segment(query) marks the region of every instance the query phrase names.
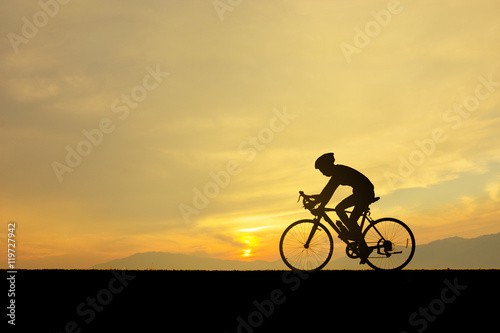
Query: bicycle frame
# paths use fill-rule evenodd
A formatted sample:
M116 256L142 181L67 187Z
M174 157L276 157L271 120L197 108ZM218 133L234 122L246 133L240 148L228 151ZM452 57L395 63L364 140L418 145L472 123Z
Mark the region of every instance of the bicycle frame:
M316 216L314 220L314 224L310 234L304 246L306 248L308 248L311 240L315 233L320 222L322 218L332 227L339 236L341 234L341 230L337 227L333 221L325 212L336 211L332 208L325 208L321 215ZM366 221L368 221L368 225L372 224L374 221L370 216L370 208L367 208L361 216L362 218L361 222L360 227L362 231ZM380 236L383 240L383 237L378 230L374 226L374 229ZM379 250L380 245L368 247ZM348 241L341 238L346 244L350 244ZM345 210L345 212L349 214L353 212Z
M335 209L329 208L325 208L321 215L316 216L314 220L314 224L310 234L304 246L307 249L315 233L322 218L336 231L340 237L341 231L335 224L332 220L326 213L328 211L335 211ZM368 250L369 249L377 250L378 255L384 255L388 257L394 254L398 254L402 251L394 252L388 252L385 248L386 239L383 236L374 225L373 228L381 238L384 242L381 244L380 243L374 246L368 246ZM368 226L376 222L370 216L370 208L368 208L363 212L360 227L363 233L363 228L366 220L368 222ZM353 244L347 240L339 237L345 243L349 246ZM344 211L347 213L353 213L350 211ZM382 248L384 252L381 252Z

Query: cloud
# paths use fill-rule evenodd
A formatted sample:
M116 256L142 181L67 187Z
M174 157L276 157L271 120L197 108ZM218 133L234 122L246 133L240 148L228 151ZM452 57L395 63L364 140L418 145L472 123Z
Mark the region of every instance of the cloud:
M492 181L495 181L487 185L486 190L489 196L492 200L496 202L500 201L500 178L496 178L498 179Z

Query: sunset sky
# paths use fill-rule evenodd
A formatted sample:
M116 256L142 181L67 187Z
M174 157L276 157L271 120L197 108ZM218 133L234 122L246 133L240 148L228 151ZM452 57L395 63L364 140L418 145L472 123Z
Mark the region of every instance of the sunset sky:
M372 217L397 217L412 227L418 245L450 236L473 237L500 231L500 1L447 0L355 1L268 1L74 0L61 4L55 0L30 1L3 2L0 14L0 222L0 241L6 249L7 223L16 220L17 268L85 268L139 252L160 251L242 260L277 260L279 235L293 221L312 216L297 203L298 190L318 194L329 179L313 168L316 157L334 151L337 163L351 166L369 177L382 199L372 206ZM331 206L351 193L345 186L332 197ZM0 267L6 267L6 255L1 256ZM337 242L336 256L345 251Z

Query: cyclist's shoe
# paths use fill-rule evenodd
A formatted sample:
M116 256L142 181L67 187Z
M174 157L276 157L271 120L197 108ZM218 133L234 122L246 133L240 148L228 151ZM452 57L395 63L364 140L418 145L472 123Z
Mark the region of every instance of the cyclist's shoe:
M361 246L360 250L359 250L360 264L366 264L368 257L371 253L372 253L373 249L369 248L365 245L366 246Z

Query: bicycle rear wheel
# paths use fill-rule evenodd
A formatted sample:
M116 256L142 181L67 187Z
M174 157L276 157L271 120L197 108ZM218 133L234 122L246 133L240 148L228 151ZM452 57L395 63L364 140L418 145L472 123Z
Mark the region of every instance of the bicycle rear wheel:
M415 251L415 239L413 234L408 226L399 220L391 218L383 218L376 221L368 226L363 233L364 239L369 247L376 247L367 258L367 264L374 269L379 270L396 270L401 269L407 265L411 260Z
M319 223L308 248L305 248L305 244L311 232L315 222L312 220L300 220L291 224L284 232L281 237L279 247L281 257L285 264L293 270L310 271L314 271L322 269L329 261L333 253L333 240L331 234L325 226Z

